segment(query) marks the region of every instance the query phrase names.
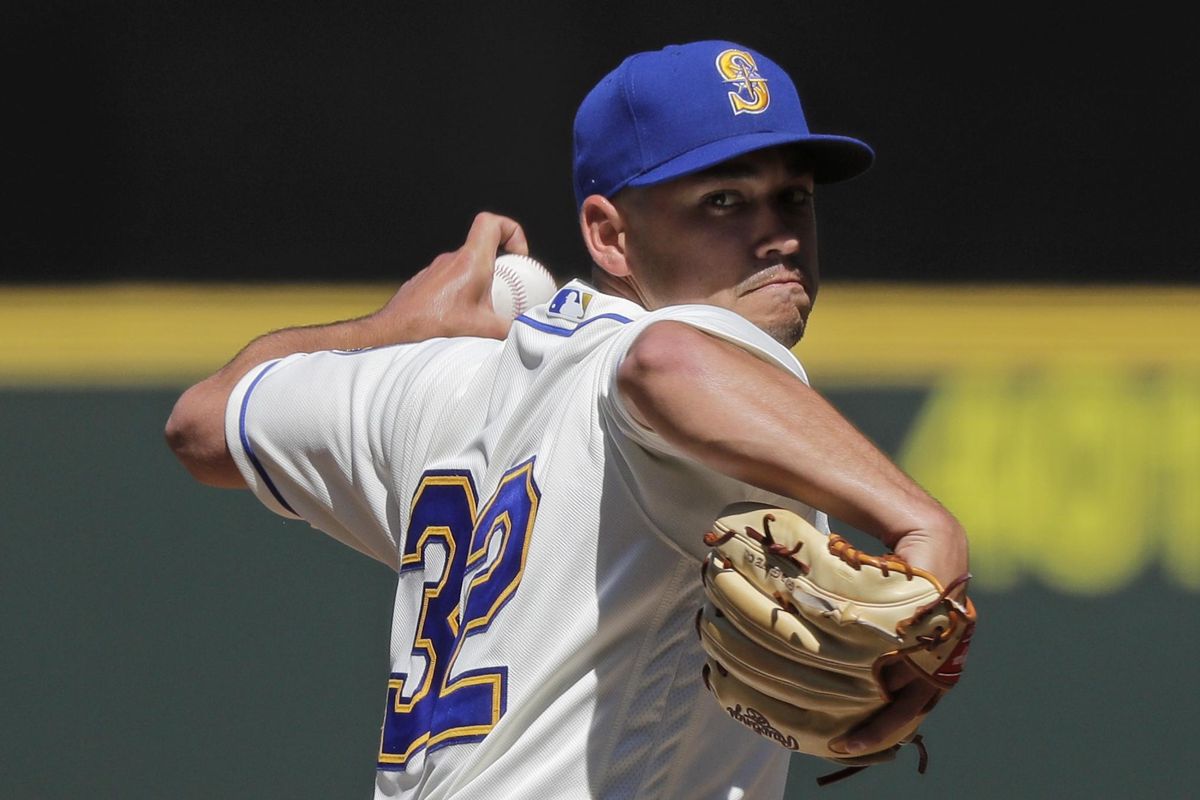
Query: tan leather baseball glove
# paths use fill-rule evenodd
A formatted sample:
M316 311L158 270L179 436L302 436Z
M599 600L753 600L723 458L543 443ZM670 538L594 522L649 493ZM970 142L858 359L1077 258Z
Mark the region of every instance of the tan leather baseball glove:
M867 555L836 534L825 535L792 511L742 502L725 508L704 538L711 550L702 568L707 601L697 617L697 627L708 659L704 669L705 683L732 718L786 748L832 761L847 768L818 780L822 785L875 763L892 760L901 745L913 741L921 752L920 771L924 771L926 755L917 729L938 699L957 683L975 623L975 609L969 599L955 600L949 596L969 575L944 588L933 575L909 565L898 554ZM876 752L849 757L829 749L829 741L849 732L891 700L880 673L884 666L901 658L938 689L934 701Z

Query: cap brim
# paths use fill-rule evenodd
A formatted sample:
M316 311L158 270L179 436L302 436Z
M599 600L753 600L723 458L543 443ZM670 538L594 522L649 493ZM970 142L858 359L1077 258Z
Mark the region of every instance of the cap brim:
M869 169L874 160L874 151L863 142L850 137L831 135L759 132L724 139L704 145L660 164L628 181L625 186L645 186L660 183L700 171L749 152L779 145L794 144L813 156L813 176L816 183L834 183L854 178Z

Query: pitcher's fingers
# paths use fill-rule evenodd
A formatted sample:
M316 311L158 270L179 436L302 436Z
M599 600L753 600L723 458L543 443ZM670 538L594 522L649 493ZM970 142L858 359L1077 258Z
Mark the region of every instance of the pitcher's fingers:
M935 688L922 681L909 684L897 693L892 701L851 732L830 742L829 749L851 755L878 751L882 744L891 740L894 734L920 715L938 693Z
M511 223L511 227L504 227L504 233L499 246L501 250L512 253L529 256L529 247L523 229L520 224L511 219L502 217L505 224Z
M895 660L883 668L880 676L885 688L891 697L898 692L919 678L916 669L904 660Z
M463 247L486 261L490 269L498 252L502 250L528 256L528 246L522 226L513 219L488 212L481 212L475 217Z

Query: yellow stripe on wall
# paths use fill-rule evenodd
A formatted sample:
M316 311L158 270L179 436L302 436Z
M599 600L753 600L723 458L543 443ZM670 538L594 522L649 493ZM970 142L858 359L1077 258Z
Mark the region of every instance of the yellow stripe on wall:
M806 338L796 350L817 383L842 382L901 383L922 382L969 367L1015 368L1064 364L1149 367L1200 363L1200 287L981 287L872 284L829 285L823 288ZM10 385L138 386L187 384L217 369L255 336L278 328L350 318L369 313L385 303L395 286L379 284L271 285L203 285L116 284L95 286L0 288L0 382Z
M988 288L857 285L824 289L809 322L809 333L796 350L817 383L834 380L885 382L923 381L969 368L1005 369L1070 365L1090 367L1200 365L1200 287L1161 288L1099 287L1014 287Z
M63 288L9 288L0 290L0 335L8 344L0 355L0 381L7 384L108 386L187 385L221 367L254 337L271 330L361 316L382 306L393 290L379 285L232 285L212 286L120 284Z

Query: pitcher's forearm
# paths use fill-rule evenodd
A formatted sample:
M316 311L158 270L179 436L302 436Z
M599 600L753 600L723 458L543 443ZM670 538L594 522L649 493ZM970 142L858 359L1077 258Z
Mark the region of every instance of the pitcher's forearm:
M750 484L804 502L870 534L947 582L966 570L966 539L961 527L951 514L906 474L814 390L781 369L760 360L737 347L679 323L661 323L647 329L626 358L618 378L622 396L637 418L681 451L716 470Z

